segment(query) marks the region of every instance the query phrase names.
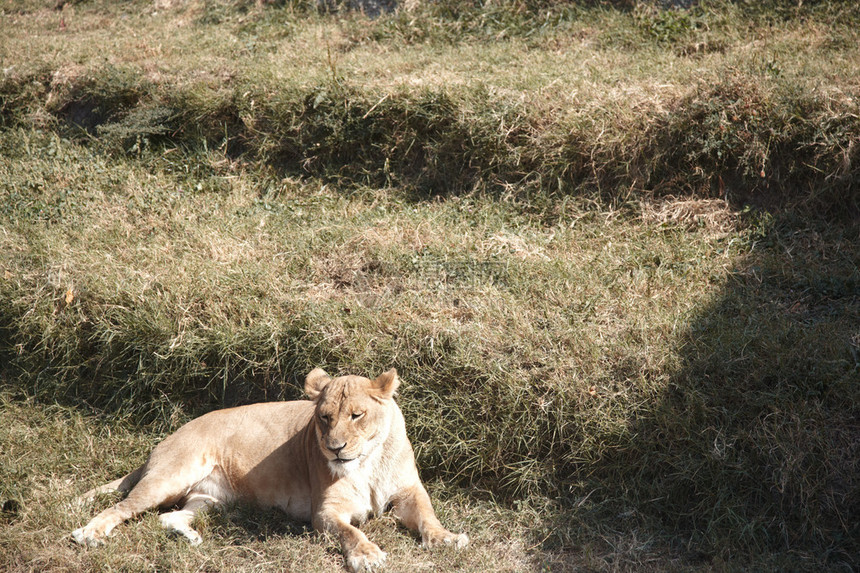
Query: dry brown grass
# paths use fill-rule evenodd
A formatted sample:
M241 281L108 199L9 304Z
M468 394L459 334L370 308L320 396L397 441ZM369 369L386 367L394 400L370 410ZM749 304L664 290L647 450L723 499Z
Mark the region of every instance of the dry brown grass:
M489 4L452 15L445 1L376 20L236 2L115 3L92 0L53 11L36 1L3 10L0 147L0 375L9 392L0 406L0 502L8 503L0 536L1 567L9 569L282 569L304 561L312 571L340 566L333 542L282 521L277 514L239 508L207 519L208 544L197 550L162 536L153 514L123 527L108 548L86 551L66 546L65 535L96 510L68 505L74 494L137 465L156 440L194 414L231 403L299 397L301 377L314 366L369 375L395 365L404 377L401 400L423 473L446 523L470 533L476 544L464 555L424 552L385 517L369 525L400 569L560 570L837 569L857 564L857 490L858 238L856 225L859 49L856 8L835 3L785 10L706 1L690 12Z
M647 202L643 204L643 218L648 221L691 227L703 227L712 232L719 234L726 234L736 228L738 215L724 199L681 199L668 197L656 202Z

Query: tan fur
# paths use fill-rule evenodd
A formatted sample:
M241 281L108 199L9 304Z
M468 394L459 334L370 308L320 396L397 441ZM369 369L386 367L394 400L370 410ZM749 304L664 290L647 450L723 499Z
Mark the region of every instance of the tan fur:
M447 543L462 547L469 543L466 534L454 534L444 529L436 517L428 495L419 478L402 414L393 397L400 380L393 369L372 380L354 375L331 379L322 369L314 369L306 378L305 391L312 400L258 404L212 412L190 422L156 446L145 464L124 477L86 493L85 498L111 490L128 491L127 497L72 533L74 540L83 545L98 545L118 524L152 507L180 507L161 516L162 525L186 536L193 545L201 542L200 534L190 526L196 512L234 500L277 507L296 520L310 521L317 530L331 532L339 537L349 569L357 572L381 565L387 555L355 526L369 516L390 508L406 527L419 533L425 546Z

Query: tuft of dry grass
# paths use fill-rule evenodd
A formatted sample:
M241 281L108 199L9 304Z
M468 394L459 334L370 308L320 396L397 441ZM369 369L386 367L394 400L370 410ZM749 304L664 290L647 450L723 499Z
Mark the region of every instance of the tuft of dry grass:
M643 203L642 210L644 220L660 223L692 227L703 227L714 233L728 233L737 227L737 213L733 211L728 203L722 199L693 199L668 197L662 200Z

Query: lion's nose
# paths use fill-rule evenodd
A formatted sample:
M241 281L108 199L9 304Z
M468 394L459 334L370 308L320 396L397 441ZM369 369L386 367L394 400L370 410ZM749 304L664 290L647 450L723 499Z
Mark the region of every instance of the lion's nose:
M328 442L326 445L329 450L336 454L337 454L346 446L346 442L340 443L336 443Z

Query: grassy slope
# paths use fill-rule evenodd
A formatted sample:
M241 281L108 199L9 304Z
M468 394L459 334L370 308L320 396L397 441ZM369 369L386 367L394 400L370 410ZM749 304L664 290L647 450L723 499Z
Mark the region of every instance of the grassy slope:
M215 405L298 396L302 375L314 366L370 374L395 365L406 380L401 397L424 475L466 489L435 488L449 522L478 541L465 557L424 554L386 522L372 527L403 566L528 569L543 561L554 568L694 568L753 562L758 567L812 568L853 562L858 534L857 429L858 308L857 165L857 33L843 7L747 24L737 8L716 3L694 13L558 11L532 19L500 6L447 19L430 10L377 20L324 18L283 9L241 10L227 4L193 4L155 14L148 5L94 3L52 11L37 6L5 15L0 231L0 344L4 364L4 452L0 500L12 500L1 539L7 566L17 569L268 567L307 557L320 570L338 562L330 546L286 528L275 516L243 513L207 524L218 534L199 552L160 537L156 527L124 527L122 540L104 552L73 551L54 541L91 514L87 507L56 513L79 490L133 467L162 432ZM782 207L770 213L738 211L743 201ZM20 448L31 440L42 453L31 462Z

